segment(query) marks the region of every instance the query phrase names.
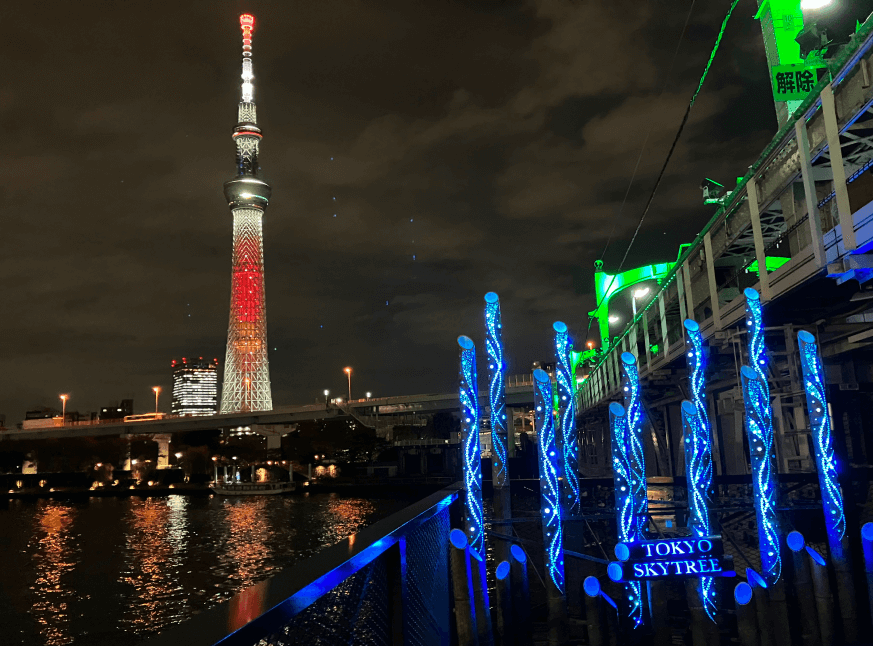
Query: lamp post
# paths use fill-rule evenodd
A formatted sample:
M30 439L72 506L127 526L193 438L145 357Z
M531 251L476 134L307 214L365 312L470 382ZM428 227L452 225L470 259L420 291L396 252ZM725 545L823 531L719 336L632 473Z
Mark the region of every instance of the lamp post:
M346 367L343 371L347 374L348 380L348 399L347 401L351 402L351 374L352 370L351 367Z
M159 395L161 391L161 388L156 386L152 389L155 394L155 413L158 413L158 409Z
M366 399L370 399L372 395L372 393L371 392L367 392L366 395Z
M633 293L632 304L633 317L636 318L636 303L637 299L643 298L650 292L649 288L636 289Z
M328 402L329 390L327 389L326 388L323 392L325 399L325 403L327 406Z
M69 397L67 394L63 394L59 396L62 401L62 422L65 423L65 413L66 403Z

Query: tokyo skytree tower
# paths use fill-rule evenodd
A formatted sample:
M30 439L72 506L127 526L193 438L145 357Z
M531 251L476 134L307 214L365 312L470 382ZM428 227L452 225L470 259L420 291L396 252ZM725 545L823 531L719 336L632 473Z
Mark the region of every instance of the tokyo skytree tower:
M261 131L257 126L256 106L253 95L252 47L253 15L240 15L243 43L241 98L238 108L238 117L233 136L236 146L237 176L224 184L224 193L233 216L233 234L232 281L229 325L220 413L227 413L272 410L272 402L267 349L262 220L271 195L271 187L261 179L258 159Z

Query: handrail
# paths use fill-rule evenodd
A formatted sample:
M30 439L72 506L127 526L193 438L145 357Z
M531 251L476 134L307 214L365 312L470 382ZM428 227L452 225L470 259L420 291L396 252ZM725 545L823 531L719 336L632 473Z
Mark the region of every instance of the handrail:
M229 600L198 614L179 625L170 627L159 634L141 642L146 646L205 646L215 644L226 646L250 646L279 629L311 604L373 561L402 539L458 499L463 483L455 483L364 529L267 579L241 591Z

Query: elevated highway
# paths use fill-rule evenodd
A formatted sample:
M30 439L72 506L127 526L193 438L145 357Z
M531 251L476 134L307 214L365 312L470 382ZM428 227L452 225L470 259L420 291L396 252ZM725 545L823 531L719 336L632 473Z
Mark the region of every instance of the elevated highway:
M181 432L248 427L268 435L288 425L304 421L340 418L354 419L371 428L376 428L381 423L402 423L407 419L443 412L453 412L459 410L458 392L363 399L339 404L333 403L278 407L267 411L196 417L166 417L160 420L108 423L82 423L38 429L13 430L0 434L0 441L15 441L61 438L139 435L166 435ZM530 375L507 377L507 407L531 407L533 403L533 387ZM479 394L481 406L488 407L487 391Z

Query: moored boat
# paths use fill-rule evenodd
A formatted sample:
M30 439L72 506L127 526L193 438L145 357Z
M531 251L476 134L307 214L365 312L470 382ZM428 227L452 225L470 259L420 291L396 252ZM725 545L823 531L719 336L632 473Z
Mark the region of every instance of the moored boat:
M210 482L210 489L215 493L221 495L276 495L294 491L296 487L295 482Z

